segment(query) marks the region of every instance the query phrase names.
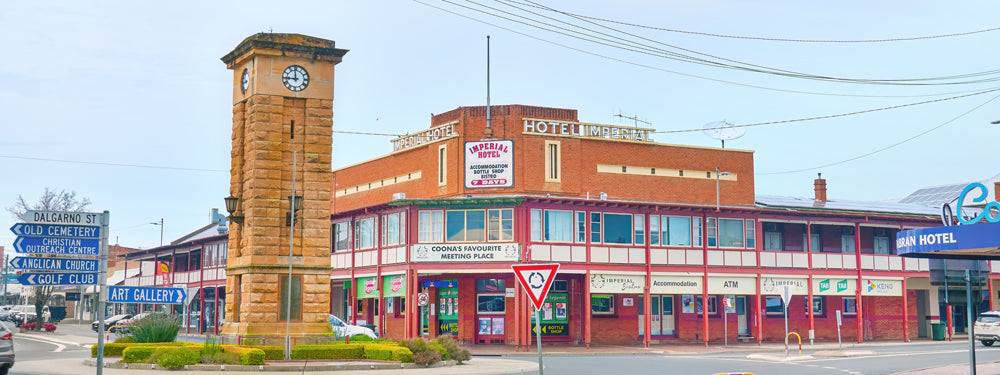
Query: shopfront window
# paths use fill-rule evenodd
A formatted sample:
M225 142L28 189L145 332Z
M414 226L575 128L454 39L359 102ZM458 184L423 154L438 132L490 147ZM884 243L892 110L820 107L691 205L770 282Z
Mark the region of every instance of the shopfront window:
M591 309L593 315L615 315L615 305L614 303L615 299L614 295L591 295Z
M843 315L856 315L857 311L856 298L854 297L843 297Z
M505 312L505 294L477 294L477 313L501 313Z
M783 301L782 301L781 297L773 296L765 296L765 310L767 315L783 315L784 311Z
M808 314L808 307L805 307L810 305L812 306L814 315L823 315L825 311L825 298L821 296L817 296L813 297L811 304L808 303L809 299L807 295L803 298L806 303L804 304L804 309Z

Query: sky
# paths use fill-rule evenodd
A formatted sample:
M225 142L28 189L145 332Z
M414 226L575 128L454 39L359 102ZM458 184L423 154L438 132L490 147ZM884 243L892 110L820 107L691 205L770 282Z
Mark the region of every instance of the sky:
M160 244L161 218L164 244L209 223L212 207L223 211L229 185L233 75L219 59L256 32L299 33L336 41L336 47L351 50L337 67L333 131L402 134L428 128L432 114L486 103L486 35L490 36L491 102L577 109L582 122L634 125L656 128L655 142L716 148L720 143L698 131L704 124L723 120L747 127L745 136L726 142L726 147L755 150L756 194L810 197L817 172L827 179L830 199L877 201L901 198L921 187L986 179L998 174L1000 135L1000 91L998 61L1000 2L882 1L551 1L426 0L360 1L177 1L163 2L91 1L6 1L0 5L0 207L11 207L19 195L34 203L45 188L74 191L92 201L89 211L111 213L110 243L147 249ZM334 133L334 169L391 153L390 136ZM835 82L693 63L664 53L678 53L714 61L838 78ZM17 221L0 211L0 244L11 254L15 236L7 229ZM581 26L602 34L592 41L580 40ZM981 74L933 81L915 79ZM546 31L555 24L570 30ZM638 117L642 123L616 116Z

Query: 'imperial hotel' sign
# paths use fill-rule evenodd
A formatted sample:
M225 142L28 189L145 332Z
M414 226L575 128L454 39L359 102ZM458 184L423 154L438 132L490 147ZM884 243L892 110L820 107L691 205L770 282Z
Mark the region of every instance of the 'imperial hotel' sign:
M594 138L610 140L633 142L654 142L650 135L655 129L631 127L625 126L596 124L524 118L523 134L540 134L575 137L580 138Z

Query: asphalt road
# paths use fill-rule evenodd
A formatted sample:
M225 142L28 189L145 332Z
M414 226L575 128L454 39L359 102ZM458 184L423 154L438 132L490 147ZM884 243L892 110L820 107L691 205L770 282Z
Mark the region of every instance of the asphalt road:
M969 357L968 342L944 342L935 344L905 345L895 345L866 348L875 351L875 355L854 357L822 358L797 362L779 362L748 360L746 352L696 355L641 355L619 356L559 356L543 357L544 374L553 375L602 374L656 375L669 374L683 374L687 375L749 372L757 375L772 374L863 375L892 374L904 371L955 364L967 365ZM1000 361L1000 347L985 347L977 343L977 364ZM534 358L521 356L521 360L537 362Z

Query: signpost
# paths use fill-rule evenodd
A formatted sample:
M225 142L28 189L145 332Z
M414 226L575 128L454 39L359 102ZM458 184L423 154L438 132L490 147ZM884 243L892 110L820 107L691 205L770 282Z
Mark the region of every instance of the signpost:
M732 306L731 300L727 297L723 297L723 301L724 309L723 307L724 325L724 347L728 348L728 318L729 310Z
M783 285L781 291L781 296L783 303L784 320L785 328L785 350L786 358L788 355L788 321L787 317L788 313L788 307L792 297L793 293L793 286L789 285Z
M108 293L107 302L122 303L138 303L161 304L183 304L186 297L186 290L182 288L155 287L108 286Z
M513 265L511 266L519 283L526 291L535 309L536 339L538 351L539 375L543 375L543 366L541 346L542 331L540 327L540 311L548 292L560 266L557 262L553 264L535 264Z
M14 224L10 229L17 237L14 242L14 249L17 253L41 255L29 257L16 257L8 262L10 266L16 269L39 271L23 273L16 279L23 285L36 286L65 285L105 285L107 277L107 239L110 216L108 211L100 213L28 210L21 217L24 222ZM103 363L104 335L99 334L98 339L97 374L102 375ZM99 296L97 309L100 333L104 331L104 299ZM100 260L76 258L80 256L85 257L100 256ZM67 258L52 256L78 256ZM73 272L48 272L50 271L75 271Z

